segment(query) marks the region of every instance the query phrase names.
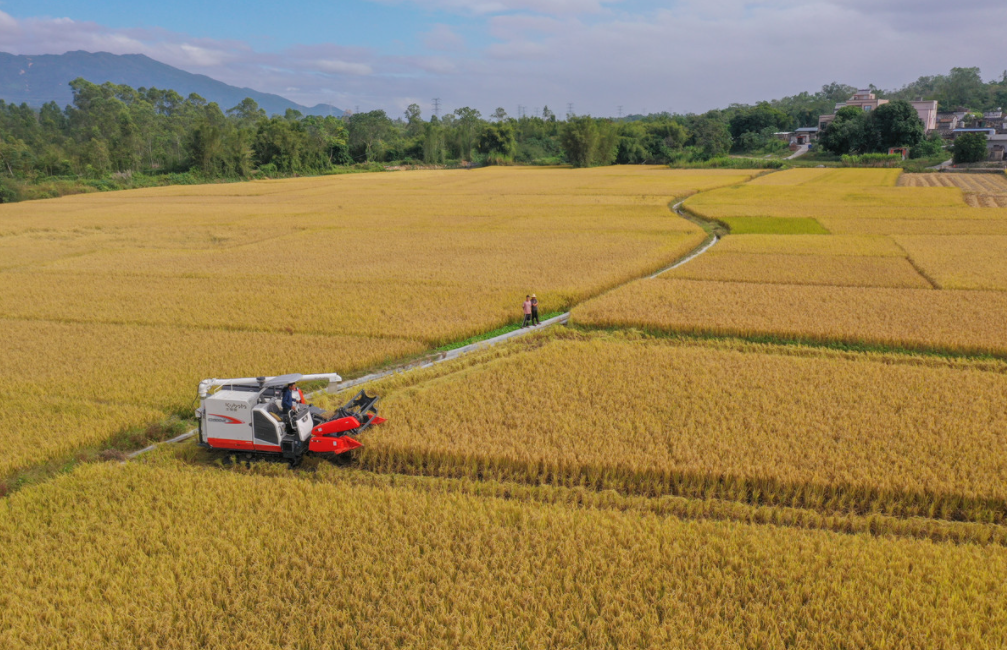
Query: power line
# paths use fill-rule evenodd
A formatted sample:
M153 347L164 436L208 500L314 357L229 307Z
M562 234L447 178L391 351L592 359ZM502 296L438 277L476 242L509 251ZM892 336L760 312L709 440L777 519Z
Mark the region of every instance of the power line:
M440 98L433 98L434 114L439 117L440 105Z

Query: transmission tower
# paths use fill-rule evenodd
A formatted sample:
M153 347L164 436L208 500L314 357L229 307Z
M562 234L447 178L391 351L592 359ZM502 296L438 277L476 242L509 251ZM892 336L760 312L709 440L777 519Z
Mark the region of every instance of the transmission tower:
M433 98L434 115L439 117L440 105L440 98Z
M518 118L520 119L524 117L524 115L525 107L522 105L518 105Z
M618 108L618 117L620 120L623 116L623 106L619 105L621 106L616 107Z
M574 105L572 102L568 102L567 105L567 115L570 116L574 115Z

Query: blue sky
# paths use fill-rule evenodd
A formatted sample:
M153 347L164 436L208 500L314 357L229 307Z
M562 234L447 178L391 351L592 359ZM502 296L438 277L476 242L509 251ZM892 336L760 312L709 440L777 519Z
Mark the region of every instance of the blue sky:
M441 11L429 11L413 6L396 7L375 2L265 2L260 0L212 2L189 0L173 0L169 2L132 2L121 0L102 0L98 3L61 0L6 0L0 4L0 9L18 19L45 16L54 18L66 17L79 21L92 21L113 28L159 28L196 37L254 41L262 50L274 50L295 45L334 42L350 45L399 49L404 53L418 46L416 25L434 22L453 22L457 17Z
M145 54L166 63L230 83L284 95L306 105L325 102L344 108L383 109L396 116L413 101L429 113L434 96L449 110L469 105L489 114L499 105L514 115L522 105L529 113L548 105L561 115L571 103L575 112L604 115L665 110L692 112L817 89L830 81L895 88L922 75L946 72L953 66L980 66L987 78L998 77L1006 65L995 46L1007 21L1007 4L1001 0L974 0L958 5L942 0L533 0L364 0L333 2L198 2L191 0L149 3L133 1L0 0L0 50L20 54L60 53L74 49Z

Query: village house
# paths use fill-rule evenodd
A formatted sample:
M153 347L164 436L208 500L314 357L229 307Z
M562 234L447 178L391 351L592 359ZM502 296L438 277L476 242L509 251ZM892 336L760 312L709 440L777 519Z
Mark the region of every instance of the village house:
M985 136L989 156L987 160L1000 162L1007 159L1007 133L998 133L997 128L959 128L952 131L951 138L955 139L959 136L966 133L979 133Z
M836 104L833 114L820 116L818 131L824 130L829 123L834 120L837 112L841 109L848 106L856 106L867 112L874 110L881 105L889 103L888 99L879 99L868 89L860 89L849 100ZM920 99L909 102L916 111L924 126L925 132L929 133L937 128L937 100L924 100Z
M953 112L942 112L937 114L937 131L943 138L950 138L954 130L959 128L961 119L964 117L964 114Z
M773 133L774 137L787 143L791 150L796 150L802 146L810 144L817 139L819 129L816 127L802 127L793 131Z

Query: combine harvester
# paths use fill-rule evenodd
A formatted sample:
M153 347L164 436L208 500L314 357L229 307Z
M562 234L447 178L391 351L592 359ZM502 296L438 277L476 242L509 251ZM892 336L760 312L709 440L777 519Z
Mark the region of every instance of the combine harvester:
M338 373L307 375L293 374L271 377L224 379L206 379L200 382L198 389L200 404L195 413L198 421L198 444L204 447L246 454L247 460L256 456L286 460L293 468L308 454L334 457L362 446L355 438L371 426L382 423L386 420L378 416L376 404L379 398L368 396L363 390L345 405L330 413L306 403L299 389L294 393L299 399L287 413L281 408L281 395L286 387L297 382L326 380L331 383L341 381Z

